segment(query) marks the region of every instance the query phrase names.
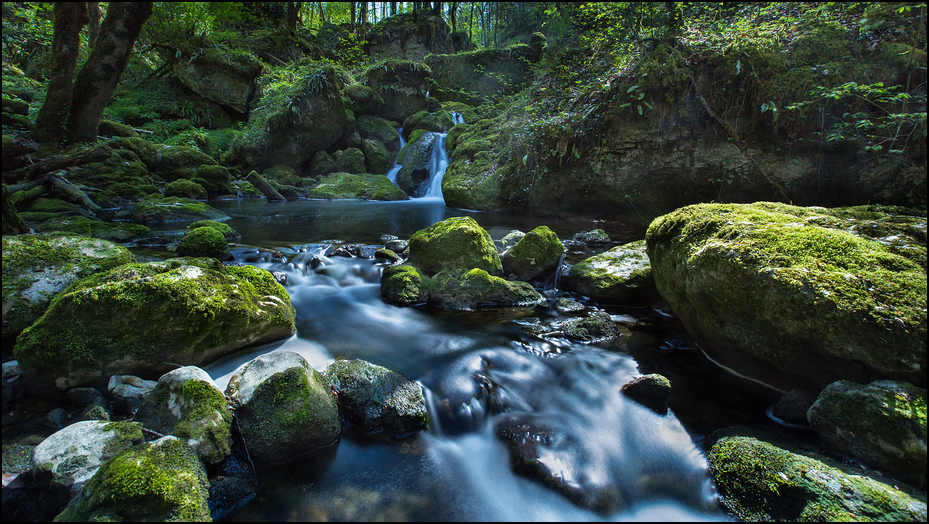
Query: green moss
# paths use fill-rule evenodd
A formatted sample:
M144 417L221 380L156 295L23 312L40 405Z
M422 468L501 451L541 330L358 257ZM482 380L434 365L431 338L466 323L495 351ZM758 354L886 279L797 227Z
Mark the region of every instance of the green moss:
M80 216L73 216L69 217L58 217L47 220L35 227L35 232L65 231L118 242L127 242L151 234L151 229L144 225L121 223L112 223Z
M212 220L203 220L192 223L185 228L188 232L200 227L210 227L217 230L223 235L227 242L231 242L240 239L241 235L229 225L225 223Z
M231 259L231 254L222 233L214 227L198 227L188 232L181 240L177 248L177 254L180 256L201 256L214 257L222 260Z
M164 196L169 197L177 197L203 200L207 198L207 191L199 183L186 179L178 179L168 184L165 188Z
M133 207L132 214L133 221L145 223L161 223L175 221L193 221L206 219L213 220L223 220L228 218L225 214L206 204L189 199L173 197L149 198L138 203Z
M385 176L366 173L357 174L341 173L333 173L320 179L319 185L309 191L307 198L335 200L341 199L376 200L405 200L409 198L405 193L389 181Z
M560 262L565 249L556 233L546 226L539 226L529 232L512 247L504 256L502 260L505 269L514 273L519 280L529 281L540 277L556 268Z
M510 281L494 276L479 268L475 268L460 274L449 271L443 271L435 275L432 280L429 299L430 304L446 309L469 310L479 307L512 306L535 307L544 301L531 285L525 282Z
M430 227L416 232L409 240L410 252L410 263L417 266L427 275L447 269L466 271L475 268L482 269L493 275L502 274L502 265L490 235L471 217L453 217L437 223Z
M385 267L381 280L381 296L389 303L400 306L408 306L425 303L428 299L428 293L429 279L417 268L407 265Z
M152 444L143 444L125 452L103 464L96 474L86 483L80 493L56 519L56 521L114 521L160 520L167 521L210 521L210 512L207 502L209 485L205 471L196 456L185 442L177 439L164 439Z

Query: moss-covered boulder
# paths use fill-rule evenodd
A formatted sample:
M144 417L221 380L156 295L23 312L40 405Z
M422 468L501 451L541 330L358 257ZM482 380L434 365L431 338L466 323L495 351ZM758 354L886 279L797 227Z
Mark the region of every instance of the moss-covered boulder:
M387 150L386 146L377 139L369 138L362 139L361 148L364 155L364 162L367 167L365 171L377 174L386 174L393 161L393 155Z
M349 123L340 90L343 84L340 71L330 64L312 63L293 72L292 80L281 80L261 87L261 100L254 104L258 107L250 113L248 126L239 143L244 150L246 160L253 168L260 169L277 165L295 165L311 159L316 152L334 145L343 136Z
M556 233L546 226L539 226L524 235L514 246L506 251L501 257L504 272L513 274L519 280L532 282L544 278L558 268L565 250Z
M56 521L159 521L174 522L211 521L208 503L209 484L205 470L199 459L186 442L172 436L166 436L156 441L141 444L107 461L83 487L81 491L57 517Z
M927 451L926 390L904 382L886 381L876 381L864 386L848 381L837 381L826 387L807 412L809 422L814 431L827 442L841 451L855 457L870 466L900 477L918 487L926 488Z
M399 122L403 122L409 115L428 109L427 94L429 87L428 80L431 75L430 69L421 62L416 62L390 59L370 67L365 73L364 83L376 91L384 102L379 107L376 114L380 117Z
M366 34L368 55L374 58L399 58L420 62L430 53L451 53L455 51L448 26L441 16L435 16L425 11L416 13L403 13L386 18L373 26Z
M232 182L233 178L228 168L219 165L211 164L202 164L196 170L194 180L206 190L209 197L215 197L225 195L235 195L235 190Z
M517 44L505 49L486 49L454 54L433 54L424 60L432 71L436 84L443 90L464 90L485 99L511 94L522 88L531 76L531 59L538 60L538 54L526 44Z
M342 173L333 173L321 178L317 186L309 190L307 197L315 199L339 200L343 199L354 200L379 200L383 201L406 200L410 198L405 193L392 183L383 175L379 175L367 173L356 174Z
M223 260L231 260L234 258L226 242L223 234L217 229L213 227L205 226L190 230L181 240L178 245L176 252L178 256L203 257L211 257Z
M503 118L483 118L472 124L456 125L449 133L447 139L450 162L442 181L442 192L448 206L476 210L492 210L504 208L511 195L511 188L504 186L504 173L512 173L521 160L505 145L513 134L501 133L504 123ZM525 185L521 186L520 192L525 190Z
M704 204L688 206L654 220L646 232L647 250L658 290L694 338L726 366L741 367L732 357L747 355L819 387L842 378L861 382L884 378L908 381L919 386L926 386L927 342L926 217L903 214L875 206L829 209L760 202L755 204Z
M383 100L373 88L358 84L354 84L345 87L343 90L343 96L349 100L348 109L352 110L358 116L366 114L374 114L379 106L383 104Z
M244 365L232 376L226 389L226 395L235 403L241 431L251 457L258 464L267 465L284 463L319 448L333 444L340 437L341 427L337 403L329 388L329 383L298 354L280 350L260 356Z
M445 137L437 133L418 130L409 135L410 140L401 150L398 154L396 162L402 166L396 177L397 186L409 195L415 197L423 197L429 189L430 171L436 151L444 143Z
M722 505L738 519L746 521L902 521L921 522L927 519L927 506L924 498L917 498L914 492L905 492L881 479L863 474L860 469L853 469L836 461L785 443L746 428L736 427L718 431L710 435L707 440L710 468Z
M380 291L383 298L388 303L399 306L408 306L424 304L428 301L429 295L428 286L431 280L414 266L404 264L386 268L382 274Z
M420 129L433 132L446 133L455 125L449 112L444 110L433 113L426 111L421 111L410 116L403 121L403 134L407 139L415 130Z
M38 319L47 308L52 298L73 282L99 271L107 270L134 260L133 255L125 248L109 241L59 233L49 233L32 235L2 236L2 275L3 279L2 310L2 331L4 351L9 351L16 336Z
M620 392L627 397L645 406L662 415L667 412L667 400L671 392L671 383L667 378L659 374L648 374L636 378L621 387Z
M462 273L443 271L434 276L429 291L429 303L442 309L459 310L473 310L480 307L499 307L506 306L535 307L545 303L544 298L527 282L505 280L497 276L491 275L483 269L475 268Z
M615 247L603 253L585 259L573 266L568 273L567 284L569 289L598 301L630 305L647 304L660 300L652 275L651 266L646 250L646 240L641 240Z
M207 373L195 366L186 366L167 373L158 379L158 384L144 399L135 417L147 428L162 434L170 434L186 440L204 463L208 465L218 464L231 454L232 438L231 427L233 416L223 392L218 388Z
M393 154L396 154L400 149L400 136L396 128L396 123L380 117L372 115L361 115L357 117L356 124L362 139L373 139L383 144L385 148Z
M502 265L490 235L471 217L452 217L413 234L409 240L409 263L418 267L426 274L430 276L444 270L457 271L461 272L476 268L484 270L491 275L499 277L502 273Z
M151 233L151 229L145 225L120 222L106 222L98 219L81 216L52 217L35 226L35 231L41 233L59 231L124 243L144 237Z
M216 160L195 148L183 146L166 146L158 149L154 167L148 167L166 180L171 181L181 178L189 178L196 174L200 167L206 165L217 165Z
M5 182L2 186L2 235L15 235L29 232L29 227L19 215L14 205L10 202L9 195L9 191Z
M131 219L136 222L147 224L160 224L168 222L176 222L206 220L229 220L228 216L207 204L186 198L170 197L161 198L151 197L135 204L131 213Z
M30 385L38 388L53 384L61 388L87 384L95 379L114 374L131 374L143 376L160 376L169 370L170 364L201 365L237 349L289 337L295 332L295 312L287 293L268 271L249 266L224 267L214 259L205 258L123 265L76 282L56 299L43 316L18 337L14 352Z
M62 429L43 440L35 449L32 456L33 476L40 485L48 485L55 489L75 490L92 477L103 463L144 440L141 423L135 422L111 422L92 420L77 422Z
M226 223L213 220L204 220L202 221L198 221L188 225L186 229L189 232L200 227L210 227L220 232L223 236L226 242L235 242L241 239L241 234Z
M203 186L196 182L188 179L178 179L166 185L164 195L167 197L177 197L200 200L206 199L208 195Z
M337 360L326 368L323 375L339 394L339 404L345 418L367 432L381 434L395 438L401 438L413 433L427 428L427 415L424 397L418 384L407 379L398 373L362 360Z
M172 62L175 75L184 85L203 97L230 108L241 114L247 114L249 107L248 103L256 88L255 81L263 70L262 62L246 51L219 46L210 46L200 50L192 56L184 54Z
M334 156L335 165L333 169L337 172L345 172L353 174L362 173L366 172L365 163L365 157L363 152L357 148L349 148L337 152Z

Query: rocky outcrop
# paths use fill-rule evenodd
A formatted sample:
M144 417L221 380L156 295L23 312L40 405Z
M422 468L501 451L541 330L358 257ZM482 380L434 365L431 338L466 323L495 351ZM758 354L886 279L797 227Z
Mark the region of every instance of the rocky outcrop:
M425 56L434 53L455 53L455 47L450 35L450 30L442 17L428 14L424 11L414 13L402 13L386 19L373 26L366 34L367 41L366 50L370 57L382 59L400 59L421 62Z
M840 378L861 382L883 378L908 381L922 387L926 385L926 271L925 216L895 214L892 209L864 206L852 208L808 208L770 203L747 204L705 204L688 206L654 220L647 232L648 253L658 291L701 347L722 364L789 389L799 384L785 375L800 376L800 386L821 387Z
M207 99L230 108L241 114L248 114L249 102L255 91L255 81L263 70L262 63L248 54L218 47L211 47L203 50L191 57L183 54L173 62L173 70L178 79L187 87Z
M391 59L371 67L365 72L363 83L372 88L383 101L376 111L376 115L393 121L402 122L408 117L414 114L428 109L427 95L429 88L428 80L431 75L430 69L420 62L395 60Z
M523 87L531 77L531 63L538 61L540 55L531 47L525 44L517 44L505 49L487 49L455 54L433 54L425 58L425 62L431 69L436 83L440 89L436 94L440 101L449 101L473 102L477 99L490 99L514 93ZM464 92L471 97L463 97L457 92Z
M837 381L825 388L807 412L809 422L814 431L828 443L843 452L853 456L870 466L900 477L918 487L925 488L926 484L927 447L926 390L904 382L886 381L876 381L864 386L848 381Z
M338 407L324 376L311 367L301 355L292 352L280 351L262 355L246 364L232 376L226 389L226 394L235 404L242 435L253 461L262 465L280 464L332 444L339 438L341 430Z
M30 385L38 390L53 384L60 388L83 385L112 374L161 375L169 369L167 362L184 365L200 365L239 348L289 337L295 332L295 312L285 289L276 282L270 272L250 266L223 267L217 260L205 258L123 265L75 283L41 318L21 335L14 350Z
M739 519L746 521L859 521L886 520L917 522L925 521L927 516L926 501L918 499L914 491L904 491L884 479L865 474L826 457L779 441L770 436L744 428L736 427L718 431L707 438L710 472L716 484L722 505Z

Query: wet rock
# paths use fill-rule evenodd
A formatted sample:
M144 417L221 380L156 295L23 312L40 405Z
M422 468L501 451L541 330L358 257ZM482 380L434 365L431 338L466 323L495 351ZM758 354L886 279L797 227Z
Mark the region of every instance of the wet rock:
M150 391L156 387L157 381L149 380L145 380L133 375L114 375L110 377L108 384L108 390L114 401L115 407L133 415L137 412L144 398Z
M775 405L772 410L772 415L777 418L792 424L808 425L807 412L810 407L815 401L817 397L816 392L799 389L792 389L786 393Z
M43 485L49 485L57 489L76 490L94 475L101 465L118 454L143 441L142 426L133 422L118 422L82 421L73 424L53 434L36 446L32 457L33 473L36 481Z
M384 260L393 263L399 262L403 259L392 250L385 248L381 248L383 249L378 249L375 253L375 258L380 260Z
M428 284L430 280L419 269L409 265L398 265L385 268L381 280L381 286L380 290L382 298L388 303L399 306L408 306L427 303L429 296Z
M748 355L782 372L800 377L807 387L821 387L840 379L862 382L885 378L907 381L921 387L926 386L927 350L925 216L894 214L892 210L866 206L830 209L761 202L753 204L701 204L688 206L653 220L646 235L649 257L658 290L685 327L716 360L746 375L753 373L742 365ZM862 225L875 223L875 233ZM797 386L783 379L786 388ZM893 242L879 240L886 237L895 237Z
M45 417L43 422L47 427L58 430L68 425L70 417L66 411L62 408L54 408Z
M2 331L5 353L12 345L13 339L40 317L47 308L52 298L72 283L93 273L109 269L134 260L133 255L125 248L109 241L57 233L32 235L3 236L2 245L3 304Z
M441 136L434 132L418 131L409 135L409 140L399 153L396 160L397 164L402 166L396 177L396 185L407 194L414 197L421 197L425 195L429 187L430 171L436 148L441 140Z
M370 433L381 433L394 438L400 438L427 428L425 403L420 386L397 373L362 360L339 360L328 366L323 374L338 393L340 406L346 419Z
M583 343L603 345L621 345L620 338L623 332L605 311L596 311L586 316L567 319L558 326L565 337Z
M145 397L136 417L147 428L166 435L170 434L186 440L205 464L214 465L224 460L231 452L232 440L231 427L233 416L224 395L203 370L194 366L187 366L172 371L159 378L157 386Z
M242 507L257 496L257 488L253 482L245 477L219 475L210 479L208 500L211 518L214 521L222 519L236 509Z
M200 227L210 227L215 229L221 233L227 243L238 242L241 238L241 234L226 223L220 222L213 220L204 220L189 224L185 230L189 232Z
M626 305L648 305L660 300L653 278L644 239L615 247L603 253L588 258L574 265L567 274L567 287L571 290L595 300Z
M331 445L339 438L341 429L337 404L324 377L310 366L302 356L292 352L280 351L262 355L246 364L231 377L225 393L237 406L236 411L242 435L251 457L257 464L266 465L283 463L322 447Z
M86 482L78 494L56 519L60 521L121 520L134 521L142 518L158 521L207 521L211 518L208 505L209 484L203 465L185 441L167 435L157 441L140 444L106 462L90 480Z
M179 242L176 252L178 256L205 257L212 257L221 260L231 260L234 258L225 240L224 236L217 228L208 227L198 227L188 232Z
M601 229L595 229L591 231L583 230L573 235L572 240L576 242L583 242L584 244L596 246L601 245L609 244L611 241L610 237Z
M409 199L408 195L388 180L385 176L366 173L357 174L343 173L332 173L321 178L318 185L310 190L306 197L313 199L342 200L367 200L388 201L405 200Z
M512 230L500 239L499 243L502 248L507 249L511 248L517 244L526 234L525 232L518 230Z
M490 274L482 269L476 268L460 274L448 271L441 272L433 277L429 293L429 303L440 308L455 310L472 310L479 307L498 307L505 306L536 307L545 303L545 299L528 283L517 281L508 281Z
M401 240L391 240L385 244L385 248L391 250L396 253L400 254L404 252L409 246L409 242L405 240Z
M572 299L563 297L559 297L553 304L555 310L564 315L570 315L584 312L587 308L584 304Z
M814 431L828 443L862 461L866 464L898 476L918 487L926 488L927 454L926 390L904 382L890 381L876 381L864 386L848 381L837 381L826 387L809 409L807 416Z
M634 379L621 387L620 392L626 396L645 406L659 414L663 415L667 413L667 401L671 392L671 383L667 378L659 374L648 374Z
M286 338L295 332L295 312L286 290L277 283L268 271L250 266L223 267L216 259L181 258L177 260L125 265L77 282L32 326L20 336L14 350L31 387L53 384L62 389L87 384L100 377L112 374L135 374L159 376L172 368L166 362L182 365L198 365L240 348Z
M228 220L228 216L207 204L186 198L170 197L161 198L151 197L138 203L133 207L131 217L133 221L145 224L160 224L172 222L207 220Z
M746 521L796 520L801 521L862 521L879 520L923 522L927 516L926 501L918 499L915 491L903 491L884 479L863 474L828 458L746 428L736 427L713 432L707 439L710 472L716 484L722 505L737 518Z
M502 264L489 234L471 217L454 217L439 222L428 228L415 232L410 239L410 263L422 269L424 273L431 276L443 270L469 270L475 268L482 269L491 275L500 276L502 272Z
M538 226L519 239L514 246L505 252L500 258L505 272L515 275L518 280L530 282L542 279L552 273L558 268L565 250L557 235L548 226Z

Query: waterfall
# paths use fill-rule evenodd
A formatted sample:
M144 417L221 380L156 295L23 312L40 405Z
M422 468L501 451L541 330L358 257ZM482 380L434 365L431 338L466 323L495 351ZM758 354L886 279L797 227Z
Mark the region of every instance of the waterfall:
M436 137L432 150L432 154L429 164L429 182L425 192L422 196L410 198L411 200L421 202L435 202L445 204L444 198L442 194L442 180L449 163L449 159L445 146L447 133L434 133ZM402 167L395 159L394 165L387 173L388 179L396 185L396 178ZM465 123L461 113L451 112L453 125ZM401 142L401 150L406 144L402 135L402 128L398 128Z
M394 184L396 185L397 183L396 179L397 175L403 166L396 163L396 157L395 157L393 165L386 174L387 178ZM397 128L397 132L399 136L400 143L400 147L398 151L403 149L403 147L407 144L403 137L403 127Z

